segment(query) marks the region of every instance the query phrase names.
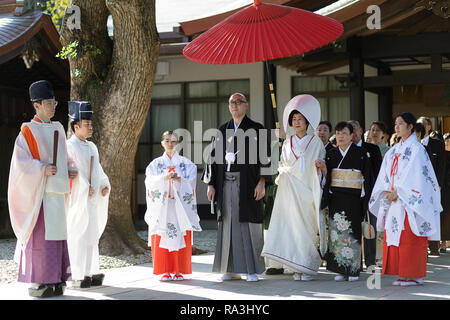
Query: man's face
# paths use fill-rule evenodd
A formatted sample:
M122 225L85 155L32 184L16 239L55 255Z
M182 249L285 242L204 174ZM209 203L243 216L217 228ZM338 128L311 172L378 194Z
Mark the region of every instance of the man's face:
M420 119L416 122L420 123L424 126L425 130L425 136L428 136L431 130L431 127L426 120L422 119Z
M328 142L330 135L331 134L327 125L323 124L322 124L320 125L319 125L317 130L318 136L322 141L325 145Z
M93 130L92 121L90 120L81 120L79 123L74 126L77 135L83 137L84 139L92 137Z
M237 118L244 116L246 111L248 107L248 103L244 97L238 94L235 94L230 97L229 102L229 110L232 116L235 117L239 117Z
M352 125L353 129L352 139L351 139L355 144L359 142L363 133L363 129L357 126L357 124L353 123L349 123Z
M352 141L352 134L351 134L349 129L345 127L340 131L336 131L336 135L335 133L337 145L341 147L346 146Z
M44 119L50 119L54 117L56 111L57 101L54 100L56 99L45 99L47 100L42 100L40 104L36 102L33 104L35 108L37 116Z

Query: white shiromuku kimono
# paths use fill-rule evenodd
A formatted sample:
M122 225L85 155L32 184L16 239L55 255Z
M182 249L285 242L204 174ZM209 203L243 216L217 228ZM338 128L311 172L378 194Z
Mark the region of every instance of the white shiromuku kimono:
M12 227L18 240L16 248L15 261L19 262L21 250L24 250L33 231L42 205L43 209L45 225L45 240L67 240L66 219L66 197L69 192L68 163L65 131L60 122L43 123L36 117L30 122L24 123L16 140L11 162L8 189L8 202ZM55 131L59 131L57 158L57 174L48 177L44 174L46 166L53 162L53 144ZM37 143L33 149L37 152L38 159L33 156L23 132L25 126L29 128L32 138Z
M318 251L320 239L319 234L319 216L321 197L322 192L319 172L315 165L315 160L319 159L324 160L325 156L325 150L322 142L317 136L307 134L297 143L295 136L288 136L283 145L279 166L278 187L270 222L261 256L281 263L291 270L315 276L319 268L322 260Z
M67 141L67 146L69 158L78 171L78 175L72 182L72 187L69 199L69 207L67 220L68 224L68 247L71 264L72 276L73 280L83 280L85 276L89 276L99 273L99 255L98 244L107 222L109 197L111 189L110 182L99 161L99 156L97 148L93 142L80 140L75 134ZM92 155L93 157L91 184L89 183L90 169L90 160ZM108 186L109 192L104 196L102 196L101 190ZM89 189L90 185L93 189L95 193L89 197Z
M377 231L385 231L385 237L387 245L399 246L401 232L404 228L404 222L406 213L412 232L417 236L426 237L430 240L440 240L440 214L442 210L439 186L433 168L426 151L422 144L418 142L416 137L413 133L406 141L402 141L390 148L384 156L381 168L370 198L369 205L370 212L377 216ZM392 203L386 199L385 192L393 189L397 190L398 200Z
M186 246L184 238L187 231L201 231L197 210L195 190L196 186L197 170L196 165L186 158L175 152L171 160L166 153L152 161L146 169L146 180L145 178L147 210L144 219L149 227L149 245L151 245L151 236L155 234L161 236L159 247L166 249L170 252L180 250ZM172 180L165 180L165 176L170 172L176 172L181 178L180 182Z

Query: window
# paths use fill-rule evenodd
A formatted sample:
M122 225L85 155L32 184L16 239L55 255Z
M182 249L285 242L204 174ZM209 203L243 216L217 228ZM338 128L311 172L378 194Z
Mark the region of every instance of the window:
M249 99L250 84L248 79L239 79L237 80L228 80L193 82L161 84L154 84L151 105L139 142L136 160L138 172L143 173L149 162L155 158L160 156L164 151L160 143L162 133L168 130L174 130L180 128L186 128L191 134L191 138L194 139L194 121L202 121L202 135L208 128L217 128L231 118L228 108L228 100L230 95L236 92L241 92ZM206 141L202 143L202 151L210 142ZM203 169L203 164L196 163L199 169ZM193 146L190 153L193 154Z
M313 76L309 77L301 76L292 78L292 96L300 94L311 94L319 101L321 108L321 120L326 120L330 121L333 127L340 121L346 121L350 119L350 102L348 89L340 89L341 84L334 78L334 74L327 76Z

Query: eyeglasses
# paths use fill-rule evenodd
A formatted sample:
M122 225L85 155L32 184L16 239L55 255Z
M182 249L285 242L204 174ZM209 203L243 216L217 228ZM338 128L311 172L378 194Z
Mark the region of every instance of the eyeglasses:
M55 101L49 101L44 103L42 100L41 105L45 106L46 107L54 107L52 106L56 107L58 105L58 101L54 100Z
M236 105L240 105L248 102L244 100L233 100L229 102L230 105L234 104Z

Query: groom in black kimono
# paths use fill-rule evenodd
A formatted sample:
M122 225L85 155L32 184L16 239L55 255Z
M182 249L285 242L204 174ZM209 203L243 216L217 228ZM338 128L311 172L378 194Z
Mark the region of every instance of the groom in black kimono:
M219 127L219 132L214 141L209 168L208 201L217 201L218 229L216 250L213 268L213 272L223 273L222 280L228 280L240 278L240 274L247 274L247 281L258 281L257 275L265 271L264 260L260 255L263 245L263 224L264 218L263 201L266 186L271 180L271 171L263 169L270 167L270 134L262 125L250 119L246 114L248 107L248 101L242 93L235 93L229 97L229 109L232 119Z

